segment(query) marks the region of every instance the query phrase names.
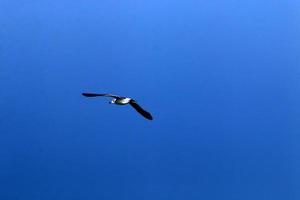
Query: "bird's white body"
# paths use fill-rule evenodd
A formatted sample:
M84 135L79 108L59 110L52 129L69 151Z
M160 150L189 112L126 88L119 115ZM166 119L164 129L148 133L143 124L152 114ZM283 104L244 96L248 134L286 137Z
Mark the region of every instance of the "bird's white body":
M112 100L110 103L115 104L121 105L125 105L129 103L131 99L132 98L116 98L118 99L115 98L113 99Z

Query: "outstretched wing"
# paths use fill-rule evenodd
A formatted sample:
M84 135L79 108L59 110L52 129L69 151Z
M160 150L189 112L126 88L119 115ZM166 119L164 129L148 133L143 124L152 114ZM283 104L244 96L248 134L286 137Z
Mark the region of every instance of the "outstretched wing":
M104 96L117 98L120 96L109 94L104 94L90 93L82 93L83 96L88 97L93 97Z
M134 108L134 109L147 119L152 120L153 118L150 113L146 111L137 104L136 101L132 100L128 103Z

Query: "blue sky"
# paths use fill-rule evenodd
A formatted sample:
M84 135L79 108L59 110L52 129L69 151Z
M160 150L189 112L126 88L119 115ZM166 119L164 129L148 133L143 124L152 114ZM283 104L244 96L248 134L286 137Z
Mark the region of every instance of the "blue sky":
M20 0L16 1L2 0L0 4L0 72L0 199L18 199L23 200L46 199L109 199L152 200L211 199L246 200L279 199L296 200L300 198L300 161L299 153L300 79L299 60L300 44L300 3L294 0L263 0L244 1L228 0L198 1L194 0L178 1L156 0L128 1L106 0L100 1L40 0ZM153 114L155 120L149 121L142 118L130 106L122 107L108 104L108 98L88 99L81 96L81 92L108 92L132 97Z

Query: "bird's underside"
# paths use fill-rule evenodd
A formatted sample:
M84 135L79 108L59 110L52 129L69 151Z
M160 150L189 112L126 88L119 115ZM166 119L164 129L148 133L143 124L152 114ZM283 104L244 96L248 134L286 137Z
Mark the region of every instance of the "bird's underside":
M117 95L110 94L106 94L90 93L82 93L83 96L88 97L100 97L98 96L112 97L113 99L110 103L116 104L119 105L124 105L129 104L139 113L144 117L149 120L153 120L153 118L151 114L143 109L142 107L138 105L136 101L130 98L126 97L121 97Z

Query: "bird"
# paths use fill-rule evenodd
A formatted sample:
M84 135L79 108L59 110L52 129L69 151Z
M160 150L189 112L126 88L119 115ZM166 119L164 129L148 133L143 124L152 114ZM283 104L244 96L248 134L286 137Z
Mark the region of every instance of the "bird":
M83 96L88 97L97 97L102 96L106 97L110 97L114 98L108 103L112 104L121 105L125 105L129 104L130 105L139 113L144 117L149 120L153 120L153 118L151 114L145 110L138 104L136 100L133 99L128 97L124 97L112 94L108 94L90 93L82 93Z

